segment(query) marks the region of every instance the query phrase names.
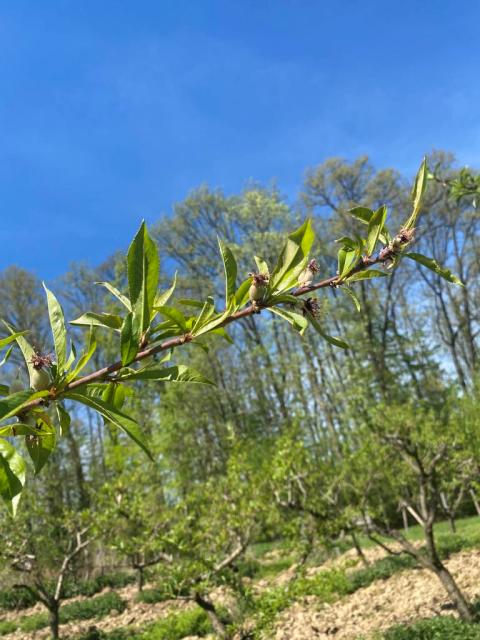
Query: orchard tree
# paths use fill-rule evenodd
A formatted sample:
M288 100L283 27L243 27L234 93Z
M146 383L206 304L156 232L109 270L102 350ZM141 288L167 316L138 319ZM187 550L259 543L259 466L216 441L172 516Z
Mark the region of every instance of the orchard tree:
M319 304L312 294L319 289L344 289L356 300L355 288L370 279L386 277L406 258L419 263L450 282L460 284L458 278L434 260L408 249L414 239L428 172L425 160L419 170L412 192L413 211L397 232L391 235L386 226L387 209L384 205L375 210L356 206L350 214L366 227L366 236L342 236L339 240L337 273L318 280L318 263L311 252L314 241L312 223L308 219L288 237L273 267L262 258L254 255L255 271L245 274L238 285L238 267L232 251L222 240L218 241L225 272L225 294L223 308L219 311L212 297L190 301L189 308L198 309L193 315L172 304L175 280L167 290L159 292L159 257L157 248L143 222L127 252L126 268L127 294L107 282L100 283L122 305L123 313L87 312L72 321L72 325L85 327L87 334L84 347L80 352L69 339L62 308L54 294L45 286L55 354L50 356L41 345L32 345L26 336L29 327L15 327L5 320L4 325L9 335L1 339L0 348L7 348L4 361L8 362L13 344L18 346L23 356L28 377L23 390L14 391L6 384L1 387L4 395L0 403L1 436L0 447L0 492L11 512L15 512L25 480L26 464L23 456L11 440L21 438L38 474L57 445L57 439L69 428L72 405L97 412L109 424L132 439L151 457L148 443L138 422L125 412L126 388L150 380L166 382L210 383L207 378L186 366L168 362L173 353L175 357L190 344L202 344L211 335L227 336L226 328L236 322L267 311L287 322L302 335L309 326L330 344L343 349L349 348L343 339L329 336L319 315ZM92 370L91 363L103 330L113 332L118 338L120 360Z
M91 514L87 512L76 512L66 511L60 515L50 513L42 500L37 500L34 495L26 508L15 521L8 519L2 528L3 539L0 554L3 572L11 576L18 576L13 585L14 589L28 592L36 602L41 603L48 611L51 636L55 639L59 638L60 613L62 601L65 597L66 580L78 579L86 565L85 550L93 539Z

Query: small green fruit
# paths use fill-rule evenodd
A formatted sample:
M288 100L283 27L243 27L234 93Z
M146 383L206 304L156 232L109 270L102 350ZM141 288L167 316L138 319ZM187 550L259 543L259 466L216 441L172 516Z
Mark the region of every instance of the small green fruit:
M50 377L48 373L45 369L41 368L33 368L30 377L30 384L31 388L35 391L40 391L48 389L51 385L51 381Z

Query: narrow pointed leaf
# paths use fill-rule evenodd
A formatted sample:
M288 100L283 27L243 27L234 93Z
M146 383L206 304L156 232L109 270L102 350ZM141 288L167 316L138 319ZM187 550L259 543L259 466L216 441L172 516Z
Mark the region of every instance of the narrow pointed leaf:
M414 228L420 212L424 193L426 189L428 178L428 168L426 158L424 158L417 173L411 194L413 205L413 210L410 217L404 225L404 229L410 230Z
M166 382L185 382L211 385L215 384L196 370L184 365L178 365L170 367L152 367L122 376L122 380L150 380Z
M362 271L354 274L346 279L346 282L350 283L352 282L371 279L381 277L386 277L389 275L387 272L373 269Z
M149 235L145 223L143 221L129 248L127 255L127 269L130 301L142 334L149 327L159 280L159 259L157 246Z
M11 514L15 515L22 489L25 481L26 471L26 465L24 459L19 455L14 446L5 440L0 439L0 495L6 503Z
M376 211L370 219L368 226L368 233L366 249L368 255L370 256L374 251L380 235L383 229L386 219L387 213L387 209L385 205L383 205Z
M67 335L63 311L55 295L46 287L45 282L43 284L47 297L48 309L56 357L57 369L57 376L60 377L63 375L65 369L67 356Z
M225 278L225 307L228 306L230 298L235 294L237 273L237 264L233 254L229 247L225 245L221 239L217 238L224 266Z
M125 433L142 448L145 453L153 460L153 457L148 447L145 439L137 422L129 416L117 410L111 405L96 397L88 396L80 393L70 392L65 397L89 407L96 411L106 419Z
M308 322L306 318L302 315L298 313L275 307L268 308L268 310L278 316L286 320L301 334L302 334L308 326Z
M322 338L332 345L346 350L350 348L346 342L339 338L328 335L323 329L317 319L310 315L309 315L308 319L312 325Z
M140 340L140 327L138 323L137 318L131 311L125 318L121 331L120 341L121 343L121 358L123 366L125 366L133 361L138 352Z
M174 277L172 284L165 292L161 293L157 293L154 300L154 308L166 305L169 300L173 294L176 286L177 280L177 272L175 272Z
M435 259L416 253L410 252L403 255L426 267L435 273L449 282L455 284L464 286L461 280L447 268L440 265L438 263Z
M132 311L130 300L115 287L111 283L102 281L103 282L95 282L96 285L99 285L104 287L113 295L126 307L128 311Z
M75 320L69 322L73 325L93 327L91 326L97 326L111 329L120 330L123 323L122 317L112 314L102 313L87 312Z

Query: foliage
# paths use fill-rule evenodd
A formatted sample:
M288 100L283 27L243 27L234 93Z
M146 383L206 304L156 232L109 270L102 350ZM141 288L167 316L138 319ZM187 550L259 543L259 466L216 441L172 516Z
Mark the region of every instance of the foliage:
M409 626L397 626L390 629L382 636L384 640L480 640L480 626L477 624L469 624L448 616L442 616L419 621Z

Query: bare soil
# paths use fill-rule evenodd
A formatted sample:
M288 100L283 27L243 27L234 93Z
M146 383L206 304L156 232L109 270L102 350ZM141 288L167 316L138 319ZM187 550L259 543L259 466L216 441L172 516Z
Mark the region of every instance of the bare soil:
M274 636L274 640L353 640L359 636L372 637L373 632L384 630L396 624L407 624L421 618L447 614L455 615L442 586L434 575L424 570L412 569L403 571L386 580L379 580L330 605L319 603L316 597L309 597L302 602L298 602L284 612L279 618ZM460 587L471 602L480 597L480 549L455 554L445 563L457 580ZM372 550L376 555L379 550Z

